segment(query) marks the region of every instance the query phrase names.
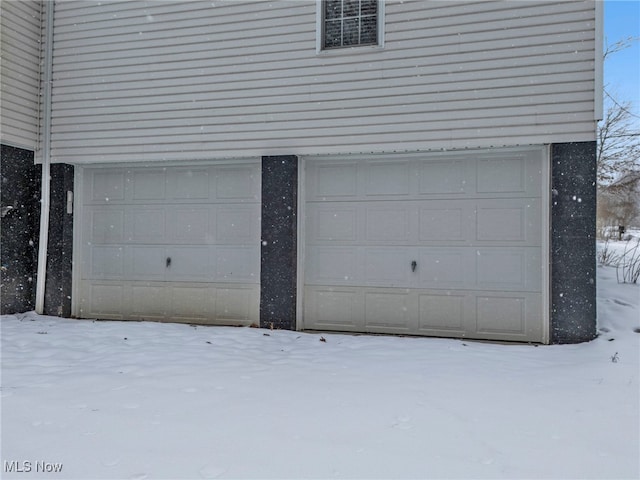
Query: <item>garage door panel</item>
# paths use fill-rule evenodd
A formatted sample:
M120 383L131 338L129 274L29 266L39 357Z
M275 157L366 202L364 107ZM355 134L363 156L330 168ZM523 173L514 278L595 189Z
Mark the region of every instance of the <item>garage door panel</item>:
M379 196L397 195L404 196L409 195L410 191L410 163L406 161L397 160L392 162L382 162L378 161L372 162L368 162L365 176L366 180L365 184L364 195L369 198Z
M432 201L427 203L428 206L421 206L419 213L419 242L440 242L444 241L453 242L466 242L469 237L467 233L472 222L474 213L473 206L470 202L442 201Z
M259 302L259 288L237 288L221 287L216 289L216 299L215 303L216 321L223 323L227 321L236 324L246 324L259 321L258 318L257 306Z
M496 248L492 249L478 249L476 257L476 288L484 290L525 291L534 291L539 292L541 288L541 259L539 249L531 248Z
M523 158L491 158L479 159L477 162L477 193L520 193L524 194L526 192L525 181L525 163Z
M206 323L207 320L213 316L211 312L215 312L215 302L216 296L209 285L202 285L171 286L170 291L171 302L169 302L170 314L170 318L183 322Z
M138 206L129 209L130 226L127 230L131 233L128 236L129 241L135 243L166 243L166 209L156 206Z
M469 295L462 295L451 292L441 293L423 293L419 295L419 321L418 330L427 333L433 333L433 331L443 331L449 334L463 334L467 329L465 323L465 305Z
M410 294L407 292L386 292L370 291L364 294L365 300L365 327L370 331L404 331L408 333L416 330L414 323L417 323L416 317L412 303Z
M215 236L217 244L257 244L260 239L260 209L259 205L225 205L217 207L216 217Z
M497 338L519 339L524 340L538 337L543 333L539 319L541 312L541 299L539 294L520 295L513 294L509 296L505 295L486 296L478 295L476 302L477 325L476 330L478 335L490 335Z
M315 159L306 163L306 201L304 321L305 328L317 328L535 341L543 341L542 293L543 289L542 150L520 151L495 150L465 154L375 158Z
M474 284L475 272L473 258L473 251L467 248L429 248L431 249L420 248L416 269L419 282L412 282L417 286L423 288L464 289L470 289L474 288Z
M305 318L313 319L313 323L307 326L308 328L325 329L338 329L348 331L361 331L364 327L364 300L363 293L354 288L334 287L315 287L311 286L305 288Z
M166 263L168 255L165 247L161 246L141 245L136 245L126 248L130 255L130 261L127 262L127 267L126 278L134 280L164 280L166 275L167 268Z
M164 201L166 197L166 169L135 169L132 173L132 180L130 184L131 196L134 201L144 201L155 200Z
M465 193L473 184L468 178L469 172L465 161L458 159L444 159L440 160L432 160L420 162L419 172L420 170L419 195L431 195L452 194L457 196Z
M327 285L325 284L340 285L350 284L356 281L362 281L362 276L358 270L359 260L358 262L359 250L355 247L342 247L310 246L307 250L307 258L305 274L309 284Z
M167 315L166 289L163 285L135 284L131 286L131 295L132 299L130 316L134 319L139 320L152 320L159 321L164 319Z
M84 235L88 242L92 244L98 244L121 243L124 241L125 224L125 212L124 207L113 207L108 209L99 207L92 207L86 211L84 216L85 220L84 225L85 231Z
M126 288L122 284L95 282L92 283L84 282L80 291L80 316L87 318L115 319L119 320L123 318L123 307L126 303L125 299L126 295Z
M213 243L211 218L212 216L212 208L208 206L196 205L190 205L188 206L170 207L166 209L167 225L171 227L167 229L166 242L170 244L172 243L185 244L206 244Z
M540 152L520 152L522 153L484 155L477 160L477 194L496 194L506 197L538 196L541 188L540 161Z
M491 208L483 207L478 210L477 225L477 239L488 241L496 240L519 241L523 241L525 236L525 216L522 208L505 207Z
M408 286L411 273L412 275L411 262L411 249L407 248L373 248L369 247L364 249L364 267L365 277L362 284L367 285L378 285L404 287ZM360 280L356 278L355 281Z
M476 232L476 240L483 242L520 243L539 246L541 242L541 229L540 220L541 210L540 199L534 198L523 198L521 199L510 199L507 203L503 200L478 200L477 205Z
M344 199L344 197L350 197L355 198L358 193L358 168L356 162L346 162L338 164L316 164L310 167L312 170L311 181L308 186L308 193L310 197L321 201L326 199L333 200Z
M102 171L92 171L85 177L84 184L84 191L89 193L87 201L92 204L102 204L112 202L125 201L125 171L121 169L116 170Z
M165 279L168 281L205 281L213 279L212 254L214 247L202 246L172 246L165 249L165 258L162 260L165 267Z
M352 205L343 203L330 203L326 204L311 204L306 212L307 238L309 243L328 242L353 242L357 240L358 236L357 232L358 228L358 208Z
M88 225L82 228L82 273L78 289L82 296L76 304L81 315L100 318L155 319L223 324L251 324L259 321L260 243L260 190L261 174L259 163L242 164L108 168L83 168L83 217ZM112 300L118 294L118 301Z
M412 227L417 223L410 220L415 217L416 213L413 208L413 204L404 202L396 202L400 205L392 206L379 206L378 204L365 207L366 231L365 241L374 243L385 242L383 243L391 242L408 243L412 238Z
M259 274L260 252L258 247L215 246L215 282L245 283L259 283L260 273Z
M84 272L86 277L92 279L111 279L124 278L125 272L125 252L122 247L114 246L92 245L88 247L88 255L89 261L84 264L85 267Z
M260 198L260 171L258 167L251 165L243 166L224 166L216 167L215 172L215 194L217 199L222 200L242 201L257 202Z
M524 334L525 330L525 303L523 298L507 298L485 297L477 297L476 309L477 315L477 331L481 333L500 332L505 332L517 334Z
M178 168L169 170L167 176L167 198L174 200L190 200L197 199L204 200L210 198L209 171L209 167L191 167L187 168Z

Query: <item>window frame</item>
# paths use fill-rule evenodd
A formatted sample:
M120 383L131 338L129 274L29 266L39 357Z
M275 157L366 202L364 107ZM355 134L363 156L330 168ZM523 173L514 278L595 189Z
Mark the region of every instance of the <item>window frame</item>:
M316 54L338 54L347 52L351 52L355 49L384 49L385 0L378 0L377 17L377 44L361 44L337 47L329 48L324 48L324 38L325 32L324 23L324 15L323 0L316 0Z

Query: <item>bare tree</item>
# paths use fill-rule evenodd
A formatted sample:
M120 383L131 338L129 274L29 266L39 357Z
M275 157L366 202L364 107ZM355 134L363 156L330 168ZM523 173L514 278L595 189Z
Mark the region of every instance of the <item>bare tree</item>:
M631 112L632 103L628 101L619 101L605 89L603 93L605 97L606 110L603 120L599 121L597 136L597 179L599 185L607 185L627 173L640 170L640 118ZM628 37L606 47L603 56L605 61L612 55L628 47L639 38Z
M597 141L597 180L600 185L606 185L627 173L640 170L640 131L638 127L638 121L630 111L631 106L630 102L621 103L609 96L609 102L603 120L598 124Z
M611 234L611 227L615 226L640 227L640 169L623 175L622 177L612 183L598 187L598 202L597 206L598 214L598 236L605 237Z

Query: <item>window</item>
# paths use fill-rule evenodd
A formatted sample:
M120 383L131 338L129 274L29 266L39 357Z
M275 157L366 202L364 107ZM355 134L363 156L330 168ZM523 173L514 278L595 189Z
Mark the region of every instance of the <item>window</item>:
M331 49L363 45L379 45L379 22L380 14L378 0L321 0L322 14L322 49Z

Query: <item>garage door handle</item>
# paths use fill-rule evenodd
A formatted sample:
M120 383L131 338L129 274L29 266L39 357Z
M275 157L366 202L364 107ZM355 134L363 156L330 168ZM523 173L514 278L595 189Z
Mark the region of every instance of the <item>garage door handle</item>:
M170 258L172 257L167 257L166 260L166 268L169 268L171 264L172 259Z
M411 262L411 268L412 272L415 272L417 267L417 263L415 260Z

